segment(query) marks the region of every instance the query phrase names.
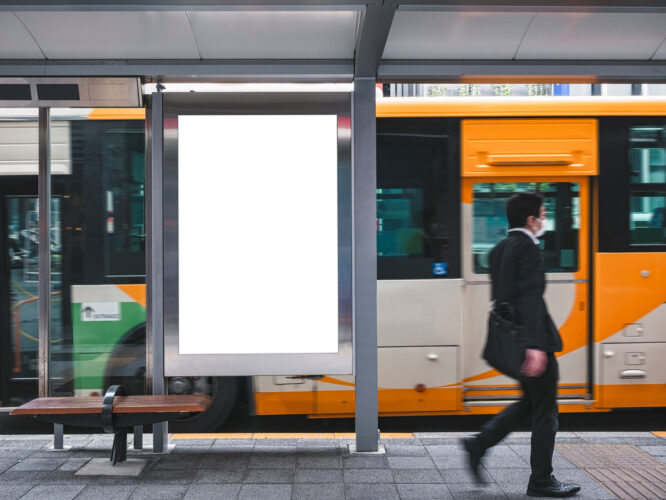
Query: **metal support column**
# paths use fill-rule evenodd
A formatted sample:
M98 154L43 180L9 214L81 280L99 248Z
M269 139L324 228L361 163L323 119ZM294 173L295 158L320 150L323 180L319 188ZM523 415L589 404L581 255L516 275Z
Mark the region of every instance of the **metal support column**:
M51 266L50 245L50 221L51 183L50 160L50 108L39 108L39 156L38 179L38 204L39 208L38 233L38 295L39 299L38 304L38 355L39 397L48 397L50 393L50 349L49 334L50 312L50 270Z
M376 303L377 288L376 239L376 147L375 78L355 78L354 83L352 118L353 184L353 238L354 242L353 269L353 315L354 341L355 399L356 411L355 416L356 452L377 452L379 443L378 416L377 332Z
M164 286L163 247L163 97L161 93L152 93L150 106L147 111L146 130L146 178L147 182L146 197L146 225L147 229L146 270L147 297L146 362L146 381L148 392L155 395L165 395L164 360L164 330L163 319L164 315L163 292ZM153 424L153 452L162 453L168 449L168 422Z

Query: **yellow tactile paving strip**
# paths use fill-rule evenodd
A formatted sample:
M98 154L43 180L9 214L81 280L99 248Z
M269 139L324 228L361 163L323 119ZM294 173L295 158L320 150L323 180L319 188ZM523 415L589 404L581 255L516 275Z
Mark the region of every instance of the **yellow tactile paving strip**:
M621 499L666 499L666 465L642 450L633 445L603 444L559 444L555 447L562 455L578 467L583 469L612 493Z
M170 435L170 439L271 439L355 439L355 433L187 433L179 433ZM381 439L390 439L413 438L414 433L381 433Z

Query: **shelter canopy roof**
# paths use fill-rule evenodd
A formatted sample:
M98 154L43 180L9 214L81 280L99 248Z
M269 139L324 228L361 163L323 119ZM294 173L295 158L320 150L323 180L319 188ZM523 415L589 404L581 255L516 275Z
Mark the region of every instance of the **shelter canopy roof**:
M0 1L0 76L134 76L172 78L208 78L225 80L310 81L348 81L355 77L376 77L385 81L427 81L456 80L503 75L569 75L612 80L666 80L666 3L655 0L506 1L422 0L391 1L317 0L256 0L249 2L222 0L174 0L166 2L117 0L105 3L80 0L61 1Z

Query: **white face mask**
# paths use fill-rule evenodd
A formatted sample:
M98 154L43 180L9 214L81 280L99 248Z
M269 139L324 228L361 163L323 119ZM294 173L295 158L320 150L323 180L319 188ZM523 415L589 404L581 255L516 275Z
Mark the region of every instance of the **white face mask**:
M538 238L544 235L546 231L545 226L546 219L536 219L540 221L540 228L536 230L535 235Z

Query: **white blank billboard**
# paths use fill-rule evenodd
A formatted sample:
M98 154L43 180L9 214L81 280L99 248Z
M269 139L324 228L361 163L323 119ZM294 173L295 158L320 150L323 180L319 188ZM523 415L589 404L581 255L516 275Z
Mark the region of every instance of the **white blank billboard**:
M334 353L338 351L338 248L337 119L335 115L180 115L178 121L179 354L291 353Z

